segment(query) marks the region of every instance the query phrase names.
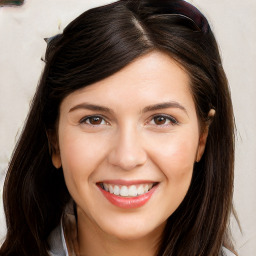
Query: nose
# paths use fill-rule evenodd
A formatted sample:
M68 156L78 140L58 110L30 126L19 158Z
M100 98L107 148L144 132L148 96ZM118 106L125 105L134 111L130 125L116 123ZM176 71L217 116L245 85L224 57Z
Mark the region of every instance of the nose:
M128 171L133 169L139 166L141 166L146 162L147 158L147 154L142 145L142 139L138 132L139 131L134 131L137 129L127 128L119 132L117 136L116 136L114 144L108 156L108 159L109 163L122 169Z

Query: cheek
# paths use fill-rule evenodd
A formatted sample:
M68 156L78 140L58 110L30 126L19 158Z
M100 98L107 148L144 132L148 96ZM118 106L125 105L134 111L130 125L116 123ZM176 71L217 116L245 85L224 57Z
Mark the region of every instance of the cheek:
M59 140L61 159L63 170L67 181L69 182L70 178L74 183L75 181L79 182L84 181L89 179L97 167L101 162L104 158L105 153L104 150L107 147L104 147L104 140L98 137L93 134L86 134L82 132L77 129L72 129L71 131L67 131L59 136Z
M155 148L154 152L151 151L151 158L154 162L154 163L162 173L164 176L163 188L165 192L164 193L168 195L163 202L166 215L168 217L176 210L183 200L189 188L191 182L196 152L197 150L197 139L189 136L188 137L184 136L175 136L175 138L171 136L173 138L166 139Z
M192 175L198 144L197 136L196 133L184 133L179 135L177 134L173 134L163 139L160 144L159 142L157 147L151 147L155 150L150 152L153 160L158 166L169 181L170 180L180 182L188 180L190 181Z

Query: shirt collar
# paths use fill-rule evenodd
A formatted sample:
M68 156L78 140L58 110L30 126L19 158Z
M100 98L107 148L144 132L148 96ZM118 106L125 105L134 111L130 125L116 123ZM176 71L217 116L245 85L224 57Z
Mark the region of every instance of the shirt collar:
M66 207L62 217L61 220L60 224L52 231L48 239L48 241L50 248L49 252L50 256L78 256L77 233L76 218L74 212L74 203L72 200Z
M49 244L50 248L49 252L50 256L77 256L79 255L78 251L77 234L77 225L76 218L74 212L74 203L72 200L67 206L62 217L61 222L51 233L48 239ZM232 252L227 249L228 248L222 247L223 256L236 256Z

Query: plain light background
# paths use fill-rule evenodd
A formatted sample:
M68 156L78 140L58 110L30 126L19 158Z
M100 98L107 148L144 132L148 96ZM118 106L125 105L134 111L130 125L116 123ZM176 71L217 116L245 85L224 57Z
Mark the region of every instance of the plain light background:
M242 235L234 221L232 226L237 248L240 256L252 256L256 254L256 145L256 100L256 43L256 0L250 0L193 0L189 0L204 13L210 23L218 41L224 65L231 89L237 128L234 202L243 230ZM70 21L89 8L112 2L111 0L27 0L22 7L6 7L0 8L0 197L2 197L2 186L8 163L13 149L21 130L28 111L30 102L41 74L44 64L41 60L44 55L46 44L43 38L52 36L61 32ZM2 199L0 205L0 240L5 234L5 222L3 212Z

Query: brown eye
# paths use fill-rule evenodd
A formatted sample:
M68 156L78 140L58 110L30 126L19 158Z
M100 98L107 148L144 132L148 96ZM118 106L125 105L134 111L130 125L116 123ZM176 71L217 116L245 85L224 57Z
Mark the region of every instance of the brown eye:
M88 120L90 124L94 125L98 125L102 123L103 118L99 117L91 117L86 120Z
M169 115L154 115L156 116L152 117L151 121L148 123L154 125L161 127L164 126L164 127L166 126L179 124L177 120L173 117Z
M163 125L167 123L165 122L170 120L167 120L167 118L163 116L156 116L158 117L154 117L154 119L153 119L155 124L158 125Z
M91 116L83 118L80 122L81 124L84 123L90 125L96 126L100 125L104 125L107 124L107 123L103 117L99 116Z

